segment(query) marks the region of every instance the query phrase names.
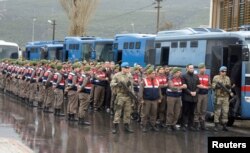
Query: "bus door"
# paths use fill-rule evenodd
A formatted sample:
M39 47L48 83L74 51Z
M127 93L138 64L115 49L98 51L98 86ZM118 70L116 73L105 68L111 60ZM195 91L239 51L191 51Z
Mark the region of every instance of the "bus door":
M169 57L169 52L170 48L168 47L162 47L161 52L161 60L160 64L163 65L168 65Z
M211 79L216 75L218 74L219 70L219 69L223 64L223 52L224 48L220 46L214 46L212 47L211 62Z
M250 119L250 85L250 67L249 54L249 50L248 48L244 48L243 50L242 48L242 58L241 62L242 66L241 75L241 85L240 89L241 93L240 101L241 103L241 118L248 119Z
M117 55L117 63L120 64L122 63L122 57L123 51L122 50L118 50Z

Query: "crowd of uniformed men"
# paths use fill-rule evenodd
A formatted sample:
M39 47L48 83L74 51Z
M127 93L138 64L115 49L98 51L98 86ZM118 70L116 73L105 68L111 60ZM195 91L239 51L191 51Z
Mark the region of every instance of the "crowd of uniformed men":
M58 61L54 61L50 62L45 60L37 61L29 61L4 59L0 64L0 87L5 93L14 95L20 98L21 101L27 105L37 107L48 113L52 113L56 116L66 115L68 121L76 121L82 125L91 125L87 120L88 110L101 111L105 110L114 116L112 133L118 133L120 120L123 119L124 129L127 132L133 132L130 126L131 119L136 119L140 122L143 132L150 130L159 131L159 127L166 128L168 132L178 130L177 124L178 120L180 124L180 129L184 131L189 130L197 131L202 130L207 130L205 123L205 117L208 100L208 91L212 88L215 92L214 131L218 131L221 123L223 131L227 131L226 123L228 118L229 100L230 95L217 84L218 82L222 84L230 90L231 86L230 79L226 75L227 68L223 66L219 69L219 74L214 77L212 83L210 83L210 76L206 74L206 66L202 62L198 67L199 71L196 75L194 72L194 66L190 64L186 66L186 72L182 75L182 69L177 67L159 66L155 68L149 64L144 68L136 64L132 68L126 61L117 66L112 62L97 62L93 61L89 62L62 63ZM132 98L131 93L137 98Z

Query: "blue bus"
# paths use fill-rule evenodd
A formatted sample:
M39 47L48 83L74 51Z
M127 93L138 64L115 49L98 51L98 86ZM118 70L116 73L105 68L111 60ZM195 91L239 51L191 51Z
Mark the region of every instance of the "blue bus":
M25 47L25 58L29 60L39 60L43 59L50 60L56 60L65 61L64 53L63 48L63 41L36 41L34 42L29 42Z
M112 49L113 43L113 39L109 39L96 37L66 37L65 40L64 46L65 54L65 58L66 60L75 61L81 61L85 60L87 61L91 60L104 61L112 61L113 59Z
M120 63L123 61L127 61L132 67L135 63L145 67L146 64L154 64L149 61L149 54L153 53L154 47L154 40L156 35L146 34L117 34L115 37L113 49L114 59L113 61L117 62L115 63Z
M219 30L214 29L209 30L205 29L197 29L188 29L169 31L162 31L158 33L155 39L155 52L154 59L152 59L156 65L160 65L165 64L171 66L176 66L185 68L186 64L192 64L197 67L199 63L206 63L207 72L210 76L212 81L213 77L218 74L219 69L222 65L227 66L228 70L228 74L230 78L234 81L235 88L233 89L236 96L230 100L234 100L230 105L230 109L229 120L228 125L233 125L235 117L239 117L243 119L250 119L250 62L249 58L250 36L250 32L246 31L230 32L226 32ZM208 111L213 113L214 107L213 103L214 101L214 94L212 89L209 96Z

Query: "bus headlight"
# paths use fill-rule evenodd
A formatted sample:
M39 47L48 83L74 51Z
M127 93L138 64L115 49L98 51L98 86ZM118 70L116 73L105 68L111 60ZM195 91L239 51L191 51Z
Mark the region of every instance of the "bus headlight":
M245 96L245 101L249 103L250 103L250 97Z

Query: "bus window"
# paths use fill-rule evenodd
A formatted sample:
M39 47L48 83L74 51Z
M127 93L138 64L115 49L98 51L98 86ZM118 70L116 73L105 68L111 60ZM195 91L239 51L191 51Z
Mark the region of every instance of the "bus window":
M191 41L190 46L192 48L197 48L198 46L198 41Z
M180 48L186 48L187 46L187 42L180 42Z
M141 47L141 42L136 42L135 48L138 49L142 48Z
M134 44L135 43L131 42L129 44L129 49L134 49Z
M123 48L126 49L128 49L128 43L127 42L125 43L124 44Z
M171 42L171 48L178 48L178 42Z
M118 49L118 43L115 43L114 45L114 49Z

